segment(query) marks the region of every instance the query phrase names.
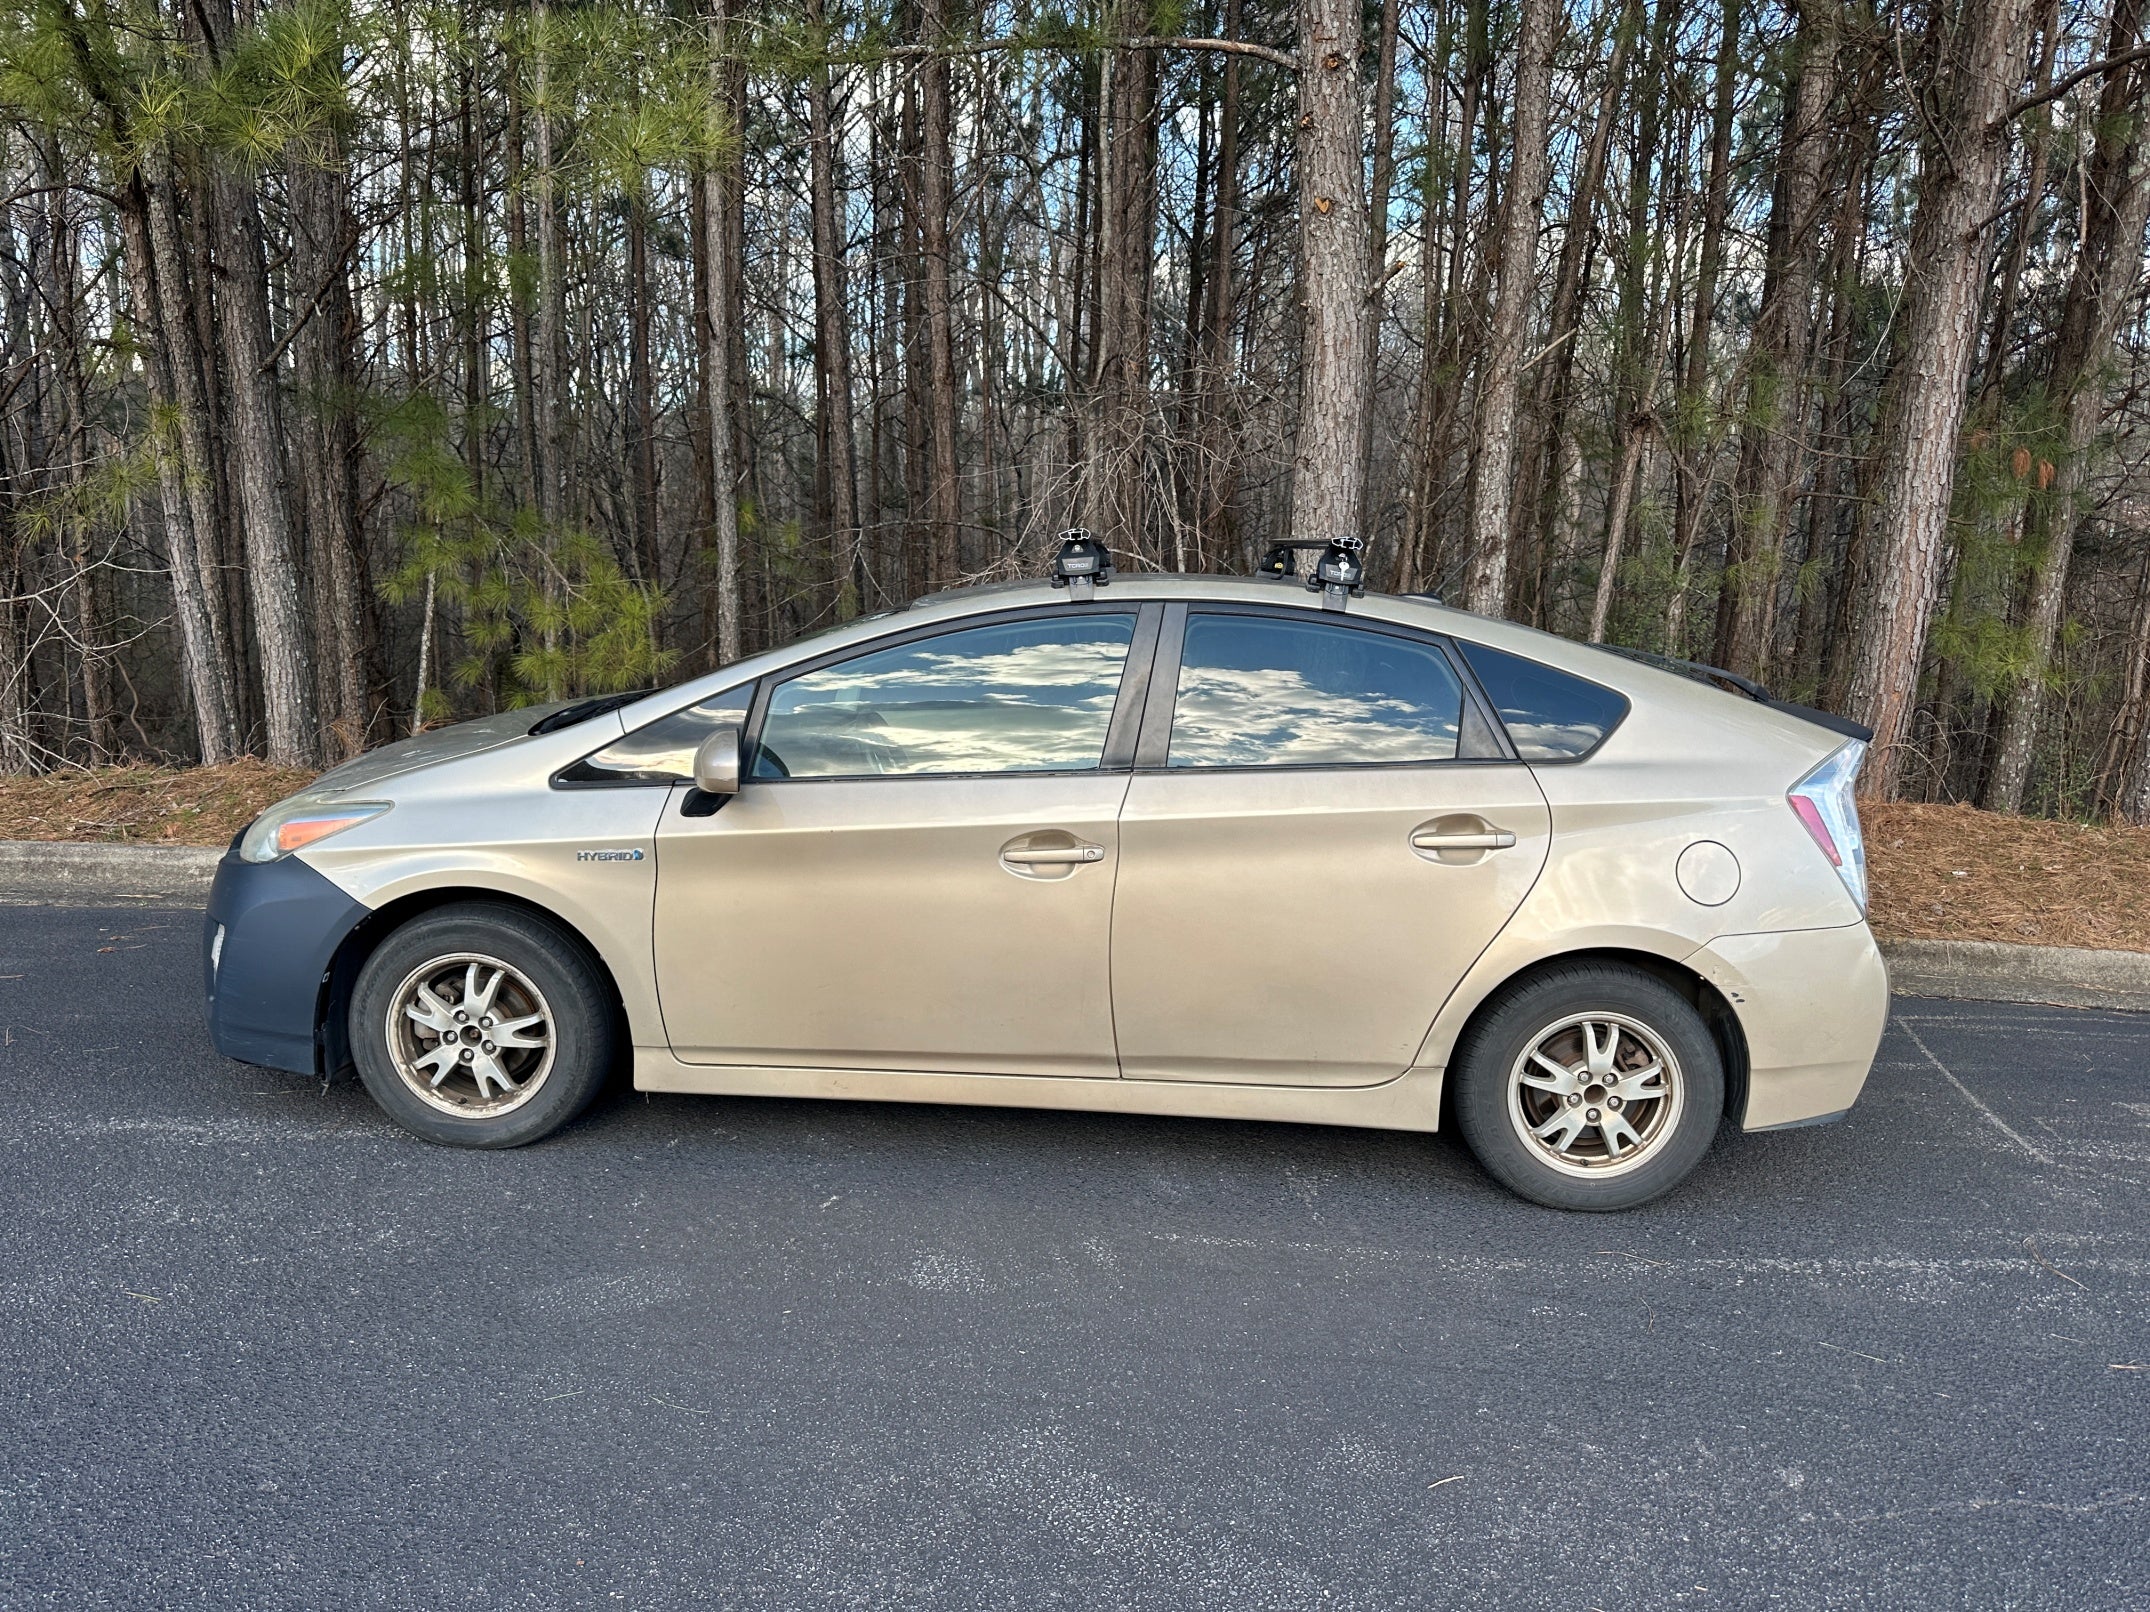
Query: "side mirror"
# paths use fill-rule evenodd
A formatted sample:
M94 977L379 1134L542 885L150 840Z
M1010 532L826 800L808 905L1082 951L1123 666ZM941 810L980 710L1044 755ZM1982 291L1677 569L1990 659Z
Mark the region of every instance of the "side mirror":
M741 730L737 727L728 725L713 732L699 744L694 757L693 770L695 786L704 793L713 796L737 795L741 786Z

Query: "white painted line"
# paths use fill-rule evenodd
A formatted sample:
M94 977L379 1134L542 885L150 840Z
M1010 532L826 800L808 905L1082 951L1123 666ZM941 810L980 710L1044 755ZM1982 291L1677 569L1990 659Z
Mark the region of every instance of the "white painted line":
M2012 1128L1955 1076L1936 1056L1913 1027L1903 1023L1902 1028L1931 1064L1996 1128L2039 1162L2050 1167L2054 1165L2054 1160Z

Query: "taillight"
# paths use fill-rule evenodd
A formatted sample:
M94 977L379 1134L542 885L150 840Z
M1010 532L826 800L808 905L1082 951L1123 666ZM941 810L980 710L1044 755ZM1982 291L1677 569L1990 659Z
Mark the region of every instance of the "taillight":
M1840 748L1792 787L1787 796L1791 808L1838 873L1863 914L1868 899L1865 854L1854 794L1857 775L1868 747L1855 739Z

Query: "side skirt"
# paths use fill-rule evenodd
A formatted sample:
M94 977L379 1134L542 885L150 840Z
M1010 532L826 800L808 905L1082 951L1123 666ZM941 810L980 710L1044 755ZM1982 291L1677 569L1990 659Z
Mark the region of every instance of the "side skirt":
M720 1095L993 1106L1286 1122L1425 1132L1438 1130L1443 1069L1416 1067L1379 1086L1319 1088L899 1071L686 1064L661 1047L634 1049L634 1086L641 1091Z

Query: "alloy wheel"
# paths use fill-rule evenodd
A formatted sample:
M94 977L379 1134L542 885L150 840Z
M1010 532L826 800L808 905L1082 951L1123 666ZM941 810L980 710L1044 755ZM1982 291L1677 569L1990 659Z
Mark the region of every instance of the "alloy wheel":
M1507 1106L1511 1125L1536 1158L1564 1173L1593 1179L1625 1173L1651 1158L1677 1127L1686 1097L1680 1062L1662 1037L1642 1021L1619 1013L1597 1012L1564 1017L1535 1034L1510 1070Z
M409 973L391 996L386 1025L387 1045L398 1074L415 1095L434 1108L463 1118L493 1118L513 1111L534 1097L553 1065L557 1036L552 1010L530 976L502 960L472 952L435 957Z

